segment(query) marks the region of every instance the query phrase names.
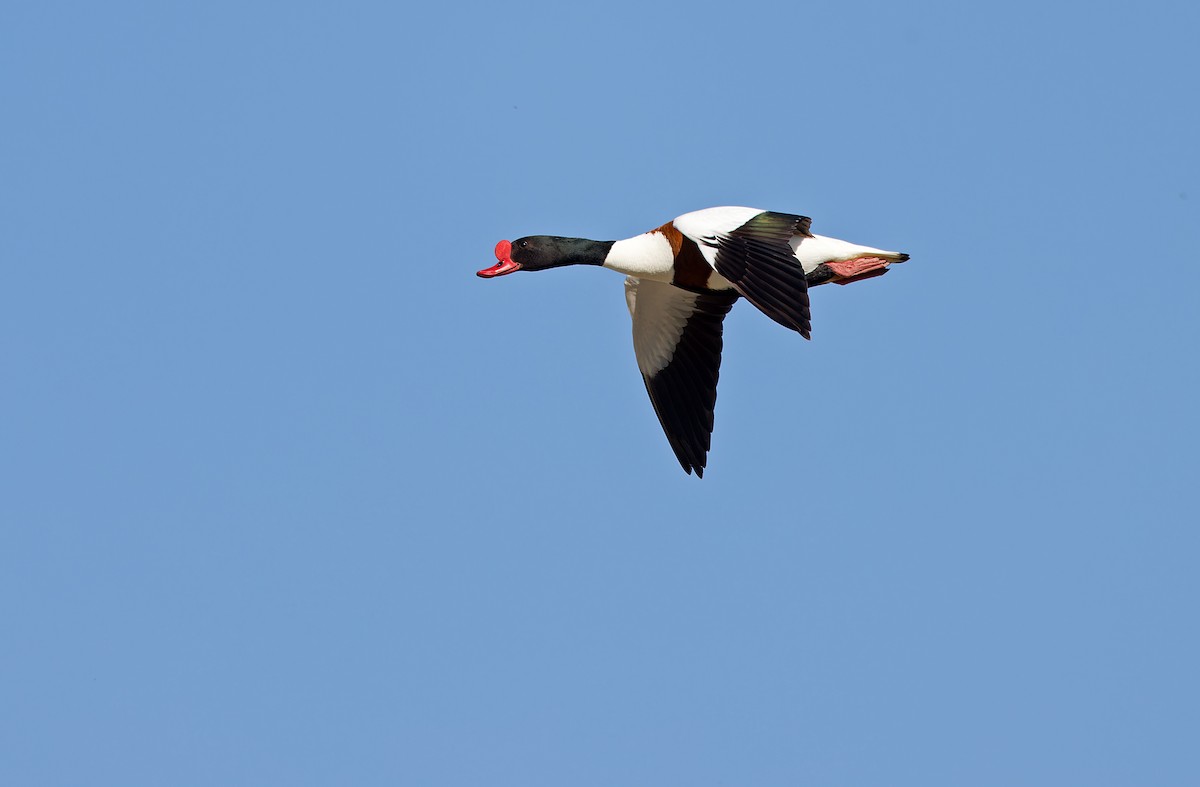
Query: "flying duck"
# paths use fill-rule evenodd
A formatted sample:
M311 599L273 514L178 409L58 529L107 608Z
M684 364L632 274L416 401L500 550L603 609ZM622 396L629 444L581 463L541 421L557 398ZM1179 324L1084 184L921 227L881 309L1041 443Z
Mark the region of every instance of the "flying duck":
M908 261L909 254L877 249L811 233L809 217L745 207L714 207L685 214L648 232L624 240L604 241L541 235L499 241L495 250L498 263L477 273L485 278L572 265L598 265L625 274L625 296L632 319L635 356L651 401L669 443L685 472L702 477L710 445L722 347L723 318L741 296L771 319L809 339L812 324L808 288L827 283L845 284L885 274L890 264Z

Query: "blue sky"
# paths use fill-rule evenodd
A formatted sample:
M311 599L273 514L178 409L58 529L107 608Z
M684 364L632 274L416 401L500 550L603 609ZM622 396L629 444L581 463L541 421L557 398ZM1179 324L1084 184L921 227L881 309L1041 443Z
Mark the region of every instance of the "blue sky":
M1196 472L1200 171L1194 6L1181 3L599 5L455 4L406 10L392 3L6 3L0 11L0 259L0 403L0 783L33 785L1188 785L1200 782L1200 643ZM703 481L682 474L657 426L634 362L620 276L591 267L479 280L496 240L534 233L625 238L691 209L739 203L812 216L816 232L913 254L886 278L813 291L813 342L805 342L742 303L729 315L712 454Z

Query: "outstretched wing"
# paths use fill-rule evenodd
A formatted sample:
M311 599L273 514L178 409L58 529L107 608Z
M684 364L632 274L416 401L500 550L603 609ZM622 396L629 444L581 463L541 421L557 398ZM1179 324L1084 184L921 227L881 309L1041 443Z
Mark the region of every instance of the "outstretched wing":
M742 295L767 316L786 327L798 331L806 338L810 338L811 322L806 277L791 245L793 238L811 236L809 217L742 207L723 207L702 210L680 216L673 221L675 227L700 246L706 261Z
M635 355L653 406L674 453L685 471L702 477L714 422L714 410L722 347L723 319L739 296L734 292L701 292L686 290L658 281L628 277L625 283L627 301L632 318Z
M806 276L789 243L795 235L808 235L811 222L806 216L763 211L734 230L718 234L708 243L716 248L714 266L718 273L730 281L738 292L770 318L785 327L795 330L807 339L811 337L811 315Z

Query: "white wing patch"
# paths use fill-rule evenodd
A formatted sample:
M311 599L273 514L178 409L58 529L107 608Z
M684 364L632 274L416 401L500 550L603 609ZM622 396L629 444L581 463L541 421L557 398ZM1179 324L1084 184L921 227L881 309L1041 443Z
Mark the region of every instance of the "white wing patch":
M746 207L714 207L684 214L673 220L676 228L698 242L704 236L713 236L729 233L737 229L756 216L764 212L762 209Z
M713 243L721 236L734 231L764 211L756 208L727 206L710 208L684 214L673 220L675 228L696 243L705 261L715 269L716 249ZM719 282L709 282L712 289L722 289L731 285L722 277Z
M652 376L663 369L671 362L687 322L696 309L697 294L661 282L630 277L625 281L626 297L633 323L633 340L636 358L641 373L646 376Z

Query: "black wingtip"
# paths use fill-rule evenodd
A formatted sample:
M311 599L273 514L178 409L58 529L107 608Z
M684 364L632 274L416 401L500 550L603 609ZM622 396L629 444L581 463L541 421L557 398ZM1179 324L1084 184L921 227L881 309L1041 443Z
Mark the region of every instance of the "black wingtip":
M902 253L894 262L905 262L910 259L910 255L906 253Z

